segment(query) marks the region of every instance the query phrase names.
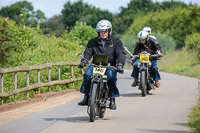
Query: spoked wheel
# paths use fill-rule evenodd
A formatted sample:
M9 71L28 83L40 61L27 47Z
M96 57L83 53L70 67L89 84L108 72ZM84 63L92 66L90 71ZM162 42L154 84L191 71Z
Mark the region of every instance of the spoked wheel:
M148 92L151 90L147 89L147 94L151 94Z
M146 72L145 71L141 71L140 79L140 83L141 87L142 96L146 96L147 92L147 88L146 79Z
M149 91L153 89L153 84L152 83L148 83L147 88L147 94L151 94L148 92L151 92Z
M100 100L101 102L99 109L99 117L102 118L104 117L106 109L107 103L109 92L108 93L108 88L107 84L102 85L104 86L104 87L101 92L100 98L102 99Z
M94 122L95 118L97 114L98 107L97 104L98 100L97 102L97 93L96 95L97 91L97 87L98 87L97 83L94 83L92 88L92 92L90 98L90 115L89 113L90 118L90 122Z
M106 104L107 103L103 103L105 104L105 106L103 106L99 107L99 117L102 118L104 117L106 109ZM107 101L103 101L105 102Z

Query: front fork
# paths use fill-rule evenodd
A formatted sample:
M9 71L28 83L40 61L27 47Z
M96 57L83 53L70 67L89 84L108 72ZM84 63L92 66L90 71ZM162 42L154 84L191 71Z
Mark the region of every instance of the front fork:
M106 108L107 101L109 97L109 91L107 81L107 75L103 75L103 77L99 79L100 78L94 78L94 76L91 80L91 86L89 95L88 104L87 112L89 115L90 110L89 112L90 108L90 97L92 93L93 84L96 83L98 84L97 93L96 92L98 99L98 107L104 107Z
M146 82L147 86L150 86L148 88L150 89L148 90L155 89L156 88L155 81L153 79L151 70L151 66L148 64L144 65L146 64L141 64L137 65L139 66L139 71L141 74L141 71L146 71L146 75L147 81L146 79L147 83ZM140 88L140 82L138 83L139 85L139 90Z
M145 81L147 81L146 85L148 82L148 64L140 63L138 65L140 75L139 73L139 76L141 76L141 72L144 71L145 71L146 76L147 80ZM140 80L139 81L138 83L139 89L141 89ZM140 77L138 78L139 79L140 79Z
M91 97L93 89L93 84L96 83L97 85L97 90L95 91L97 91L96 94L96 95L100 93L97 92L101 89L99 89L100 84L99 86L100 80L101 79L95 78L93 75L91 78L91 83L89 95L88 104L87 112L90 116L90 111Z

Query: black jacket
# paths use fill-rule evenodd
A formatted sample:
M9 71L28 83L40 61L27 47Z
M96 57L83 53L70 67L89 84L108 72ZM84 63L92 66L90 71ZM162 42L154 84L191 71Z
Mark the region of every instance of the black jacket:
M158 40L152 39L154 38L149 38L149 39L146 44L143 44L139 42L136 42L135 46L134 47L134 51L133 55L136 55L144 51L145 51L151 54L156 54L157 52L157 50L161 50L162 53L162 49L160 45L157 41Z
M115 66L117 62L118 63L122 63L124 66L125 62L125 55L126 55L123 49L123 45L120 39L112 36L108 37L105 43L105 46L102 45L100 37L92 38L88 43L85 50L84 54L84 58L87 58L85 59L90 60L92 56L96 54L99 55L107 55L108 57L108 63L109 63L113 66Z

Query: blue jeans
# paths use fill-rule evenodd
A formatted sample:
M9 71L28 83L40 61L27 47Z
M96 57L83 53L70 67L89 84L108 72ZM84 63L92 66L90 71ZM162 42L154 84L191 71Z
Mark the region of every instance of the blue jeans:
M119 97L119 92L117 86L117 72L114 70L108 68L106 71L105 75L107 75L108 79L109 95L111 98L118 97ZM80 92L85 94L88 95L89 95L91 83L91 79L93 71L94 66L90 65L92 66L89 66L86 70L84 74L84 79L82 85L80 89Z
M151 67L153 79L156 81L159 80L161 80L160 73L159 75L157 64L157 60L151 60L152 66ZM139 58L138 60L136 60L133 66L133 71L131 75L131 77L136 78L138 78L139 74L138 62L139 63L140 62Z

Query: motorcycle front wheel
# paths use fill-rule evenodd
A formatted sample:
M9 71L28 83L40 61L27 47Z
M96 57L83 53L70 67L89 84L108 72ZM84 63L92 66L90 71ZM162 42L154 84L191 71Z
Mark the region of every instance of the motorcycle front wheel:
M94 122L95 118L96 117L98 108L97 107L97 90L98 84L97 83L93 83L92 92L90 98L90 122Z
M141 71L140 76L140 82L141 88L142 96L146 96L147 92L147 86L146 82L147 84L146 79L146 71Z

